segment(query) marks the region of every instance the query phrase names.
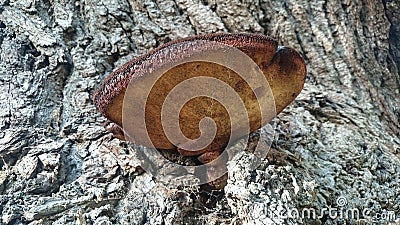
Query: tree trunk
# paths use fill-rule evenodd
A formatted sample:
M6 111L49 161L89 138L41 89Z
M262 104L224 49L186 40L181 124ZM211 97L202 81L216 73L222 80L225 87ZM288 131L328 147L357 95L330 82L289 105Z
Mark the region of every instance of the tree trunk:
M116 0L60 1L0 0L0 197L0 224L281 224L354 224L361 221L370 224L395 222L400 213L400 93L400 2L396 0L285 1L167 0L150 1ZM285 160L266 160L255 170L250 169L252 154L243 152L228 163L228 183L223 191L206 191L196 186L177 189L170 189L152 179L151 175L142 171L137 155L131 153L127 144L112 137L102 126L105 121L92 104L92 96L105 76L129 60L171 40L197 34L214 33L219 31L260 33L276 38L280 44L293 47L302 54L307 64L308 73L304 89L292 105L279 114L276 120L276 135L272 148ZM359 211L359 218L353 219L347 215L349 211ZM335 214L329 214L329 207L337 209ZM300 215L315 210L316 215Z

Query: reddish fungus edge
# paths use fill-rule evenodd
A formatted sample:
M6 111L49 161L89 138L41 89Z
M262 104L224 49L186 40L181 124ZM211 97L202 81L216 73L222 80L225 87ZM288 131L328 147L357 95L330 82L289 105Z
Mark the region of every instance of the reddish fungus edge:
M96 107L103 116L107 117L107 110L112 100L122 92L124 92L132 78L138 76L136 72L131 73L130 71L132 67L139 65L148 60L152 60L151 57L157 52L176 44L198 40L213 41L226 44L233 47L252 49L265 49L266 44L270 46L272 45L275 49L278 49L277 41L269 37L259 34L239 33L235 34L223 33L216 33L214 34L208 34L195 36L179 39L169 42L131 60L107 76L93 96L93 100Z

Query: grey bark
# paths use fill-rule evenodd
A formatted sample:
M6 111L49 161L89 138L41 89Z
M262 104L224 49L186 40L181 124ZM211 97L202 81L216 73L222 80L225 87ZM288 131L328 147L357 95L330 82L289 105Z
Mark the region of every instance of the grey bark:
M71 1L0 0L0 213L0 224L286 224L355 224L360 221L369 224L380 224L396 223L394 218L372 220L376 213L394 212L399 222L400 210L400 93L400 1L343 0L337 1L235 1L212 0L139 1L105 0ZM291 46L300 51L306 60L308 71L305 88L295 102L276 118L277 130L273 148L287 155L287 159L279 164L267 159L255 170L250 170L249 165L252 155L244 152L230 161L228 183L223 192L205 192L197 187L170 189L158 183L140 169L137 157L130 153L126 144L113 138L101 125L106 120L96 112L91 100L94 92L106 75L130 59L170 40L197 34L211 33L216 31L261 33L277 38L281 44ZM285 209L320 209L327 208L370 210L370 219L355 220L343 217L335 219L326 214L318 219L275 217L273 213L285 215Z

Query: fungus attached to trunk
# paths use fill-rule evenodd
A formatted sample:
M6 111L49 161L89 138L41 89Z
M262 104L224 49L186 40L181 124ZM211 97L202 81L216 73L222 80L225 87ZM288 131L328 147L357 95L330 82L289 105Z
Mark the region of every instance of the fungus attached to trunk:
M306 74L306 67L303 59L296 51L290 48L278 45L276 41L263 35L249 34L232 34L219 33L197 36L176 40L159 47L130 61L109 75L104 81L94 96L95 106L103 115L116 125L110 129L121 139L125 138L137 144L163 149L177 149L183 155L189 156L200 155L199 160L205 163L212 161L230 141L232 133L239 131L233 138L238 138L246 132L255 131L268 122L294 100L303 88ZM172 123L168 122L169 114L163 114L163 107L169 108L173 103L194 95L196 91L204 93L189 99L184 103L180 105L177 115L180 131L184 137L175 142L170 140L171 135L165 132ZM215 43L240 50L253 63L255 68L239 68L252 65L241 61L240 57L227 60L227 50L215 47ZM231 88L241 100L241 104L230 103L231 97L220 100L211 95L205 95L204 89L208 89L217 96L224 97L224 84L228 84L227 89ZM235 66L230 68L211 60L190 60L191 57L212 50L213 57ZM200 130L202 123L211 123L203 118L211 118L215 130L209 129L204 132L209 133L213 139L203 145L199 143L204 130ZM199 89L196 87L177 90L177 86L186 81L205 77L209 80L199 80ZM254 75L244 76L238 74L239 69L243 73L260 73L266 81L266 86L261 82L247 81ZM143 107L143 114L139 111L134 114L125 113L127 109L135 112L136 107ZM244 107L246 113L231 113L236 107ZM243 120L248 120L248 129L243 128ZM175 93L178 97L170 99L169 93ZM171 62L175 62L173 67L165 69ZM140 119L145 122L143 126L134 124L140 124ZM154 75L158 71L163 71L162 74ZM131 86L136 91L128 91ZM269 93L272 101L267 100ZM269 111L263 115L262 110ZM262 106L266 101L268 106ZM178 142L185 139L190 141ZM172 100L166 105L168 99Z

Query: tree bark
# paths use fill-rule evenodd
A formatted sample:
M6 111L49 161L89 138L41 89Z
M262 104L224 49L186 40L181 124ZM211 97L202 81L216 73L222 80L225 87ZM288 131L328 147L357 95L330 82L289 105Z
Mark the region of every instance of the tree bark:
M386 224L400 219L400 138L400 2L385 0L294 1L158 0L133 1L111 0L64 1L0 0L0 208L0 224L282 224L354 224L361 221L367 224ZM127 144L112 137L101 125L106 121L96 110L92 102L92 95L106 75L129 60L171 40L197 34L213 33L218 31L260 33L276 38L280 44L293 47L302 54L307 64L308 73L304 89L295 102L276 117L276 133L272 147L278 155L284 153L284 161L265 160L255 171L249 168L253 155L244 151L228 163L228 184L223 191L205 191L196 186L179 189L170 189L152 179L151 175L142 171L137 156L129 151ZM330 208L360 211L360 220L337 215L337 219L321 210ZM286 214L314 209L317 219ZM361 215L367 209L369 215Z

